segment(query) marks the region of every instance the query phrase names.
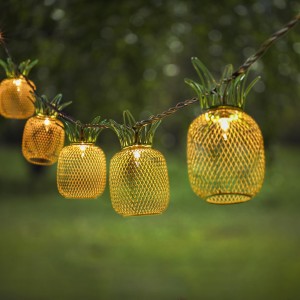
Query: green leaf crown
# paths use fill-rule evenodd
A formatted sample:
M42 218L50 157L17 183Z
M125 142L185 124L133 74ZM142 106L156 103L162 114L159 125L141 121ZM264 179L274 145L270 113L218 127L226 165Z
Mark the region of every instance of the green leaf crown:
M30 59L27 60L20 63L18 67L14 62L13 62L11 58L7 58L7 62L4 61L0 59L0 64L4 69L8 78L16 78L22 75L22 76L27 77L32 68L38 63L38 60L31 61Z
M196 57L192 57L191 61L200 79L200 83L194 81L190 79L185 79L185 83L192 87L197 94L200 101L201 108L204 110L220 106L232 106L244 109L247 95L251 89L260 78L261 77L256 77L246 88L246 80L248 76L248 72L240 74L236 78L232 78L233 70L233 66L230 64L226 66L219 82L217 82L209 71L201 61Z
M118 123L113 120L109 120L108 126L115 132L119 139L122 148L123 148L135 145L148 145L152 146L154 135L156 130L160 124L162 120L155 121L151 124L139 127L136 127L136 121L130 112L127 110L123 112L123 124Z
M106 121L104 119L101 123L100 121L101 117L97 116L92 120L90 124L83 125L80 121L75 122L77 123L72 123L64 119L61 120L64 122L65 128L66 133L70 142L73 143L96 143L96 141L101 131L103 130L104 126L102 128L101 125L105 124Z
M35 96L36 101L34 102L36 114L39 115L43 115L53 117L57 117L59 114L64 108L72 103L72 101L67 102L65 103L61 103L62 98L62 94L57 94L52 100L48 100L47 96L45 95L40 96L36 95Z

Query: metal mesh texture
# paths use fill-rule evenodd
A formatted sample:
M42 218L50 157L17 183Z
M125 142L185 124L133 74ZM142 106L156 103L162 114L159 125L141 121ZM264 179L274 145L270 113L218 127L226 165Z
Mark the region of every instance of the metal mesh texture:
M218 204L227 204L243 202L249 200L258 193L262 186L264 178L265 168L265 161L263 140L261 132L255 121L248 115L242 111L232 108L226 108L222 107L208 111L195 119L190 126L188 133L187 146L187 155L188 171L190 183L193 190L196 194L208 202Z
M10 78L2 81L0 85L0 114L7 118L18 119L26 119L34 115L35 110L34 103L35 99L31 92L32 89L25 79L21 78ZM35 85L31 82L32 86Z
M23 134L22 147L22 152L27 161L34 164L43 165L51 165L55 163L58 159L59 154L62 149L64 145L65 135L62 122L54 118L43 116L35 116L27 120L24 130Z
M110 187L110 193L113 209L119 214L125 216L133 216L159 214L166 210L169 202L169 182L166 162L163 155L158 151L153 149L149 146L138 145L125 148L113 156L110 165L109 183Z
M104 192L106 183L106 160L104 152L98 147L93 144L85 143L81 143L75 144L75 143L63 148L59 156L57 171L57 184L59 192L64 198L81 199L96 198Z

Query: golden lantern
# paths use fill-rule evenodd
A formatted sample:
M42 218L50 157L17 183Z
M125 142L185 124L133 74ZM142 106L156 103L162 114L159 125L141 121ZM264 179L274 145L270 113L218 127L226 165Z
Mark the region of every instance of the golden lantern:
M62 97L59 93L52 101L48 101L47 97L44 94L41 98L37 97L35 103L37 115L28 119L25 125L22 143L22 152L27 161L33 164L42 165L52 165L58 160L58 156L64 145L65 136L64 125L57 117L58 112L62 110L65 106L70 104L71 102L60 104Z
M244 202L249 200L259 192L263 183L265 171L265 160L263 140L259 127L253 119L243 111L246 96L257 80L256 78L245 90L245 81L248 74L241 74L236 78L229 81L225 78L230 78L233 69L231 65L227 66L220 83L216 83L210 73L197 58L193 58L192 62L202 80L201 85L189 79L185 80L198 94L202 108L204 112L193 121L189 127L187 141L187 159L189 179L193 191L200 197L210 203L219 204L228 204Z
M35 109L34 104L35 98L33 93L36 88L33 82L25 79L28 75L31 69L37 62L37 60L30 62L30 60L21 63L18 67L13 63L11 59L8 59L6 64L4 61L0 60L0 64L4 67L8 78L3 80L0 84L0 114L7 118L18 119L26 119L30 117L34 114Z
M106 183L106 159L103 151L92 143L73 143L69 146L64 147L59 156L57 171L57 183L59 192L63 197L68 198L80 199L85 198L95 198L101 195L104 191Z
M120 140L122 150L113 156L110 163L109 183L110 187L110 194L113 208L119 214L123 216L135 216L161 214L168 207L169 201L169 182L166 162L164 156L158 151L152 148L152 144L154 133L160 122L156 122L152 125L143 127L141 130L137 131L132 130L132 125L136 122L127 110L124 114L124 126L111 121L112 128L117 134ZM129 120L130 126L126 125Z
M68 137L71 143L70 145L63 148L59 156L57 170L57 185L59 193L65 198L76 199L87 199L96 198L104 192L106 183L106 159L103 150L95 145L96 140L101 130L101 127L91 127L83 129L80 124L75 125L65 122ZM96 117L92 123L94 125L99 124L100 118Z
M54 117L50 117L43 115L39 115L30 118L26 123L23 134L22 148L22 152L25 158L31 163L41 165L50 165L54 164L57 160L59 154L62 149L64 144L65 134L63 127L63 123Z

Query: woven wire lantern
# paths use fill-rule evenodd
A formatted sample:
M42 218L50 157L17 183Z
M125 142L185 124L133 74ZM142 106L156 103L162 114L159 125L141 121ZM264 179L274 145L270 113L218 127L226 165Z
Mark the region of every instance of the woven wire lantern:
M59 156L57 170L57 185L59 193L65 198L76 199L89 199L96 198L104 192L106 183L106 159L103 150L95 145L96 140L102 128L88 128L82 129L81 124L75 125L65 122L68 137L71 143L69 146L64 147ZM99 124L100 117L98 117L93 120L92 124Z
M102 194L104 191L106 183L106 159L103 151L92 143L86 143L73 143L69 146L64 147L59 156L57 171L57 181L59 193L66 198L82 199L83 198L95 198Z
M26 123L23 134L22 149L23 154L26 159L31 163L41 165L50 165L54 164L57 160L59 154L63 147L65 138L65 133L63 127L63 123L55 118L42 115L38 115L30 118Z
M136 123L129 111L124 111L124 125L120 125L111 120L112 127L118 135L121 144L122 150L113 156L110 163L109 183L110 187L110 194L113 208L119 214L123 216L136 216L160 214L168 208L170 194L168 174L166 162L164 156L158 151L152 148L152 143L155 131L160 122L156 122L148 127L144 127L141 131L134 132L131 125Z
M220 204L228 204L244 202L249 200L259 192L262 186L265 172L265 160L263 140L261 132L255 121L243 111L246 96L257 80L256 78L245 90L246 73L229 82L224 79L229 78L233 69L230 65L226 67L221 82L217 84L207 69L196 57L191 60L202 80L201 85L189 79L185 80L198 94L202 108L205 112L196 118L189 127L187 142L187 158L189 179L193 191L200 197L211 203ZM212 89L216 92L211 94Z
M3 80L0 85L0 114L7 118L18 119L26 119L30 117L34 114L35 110L34 104L35 98L33 94L35 87L34 83L26 80L24 76L28 75L31 69L37 62L37 61L30 62L30 60L24 62L17 68L11 60L12 59L8 59L7 63L1 60L0 59L0 63L4 68L6 72L8 78Z
M35 104L36 110L36 116L29 118L25 125L22 142L22 152L27 161L33 164L42 165L52 165L58 160L58 156L64 145L65 135L64 126L62 122L57 119L57 111L61 111L65 107L71 103L71 102L60 104L62 97L61 93L56 96L50 102L45 95L36 98Z

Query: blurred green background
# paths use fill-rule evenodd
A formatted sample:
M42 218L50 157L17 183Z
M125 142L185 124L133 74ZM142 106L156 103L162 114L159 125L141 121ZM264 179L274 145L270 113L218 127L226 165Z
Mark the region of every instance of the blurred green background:
M0 299L256 299L298 299L300 295L300 200L300 128L299 123L300 101L300 27L298 26L269 50L263 58L253 66L250 78L259 75L263 77L249 95L246 110L259 123L265 139L267 160L266 180L260 194L251 201L240 205L224 206L209 205L193 194L188 183L185 152L187 128L200 111L199 105L194 105L165 120L156 134L155 145L166 157L170 176L171 198L169 209L162 216L123 218L114 213L111 207L108 186L102 198L91 201L75 201L63 199L56 190L56 166L40 168L29 165L21 155L22 132L25 122L0 118ZM232 63L236 69L263 41L300 11L299 1L270 0L260 1L197 1L161 0L109 1L55 0L33 1L8 0L0 2L0 25L15 61L39 58L39 63L29 77L35 82L39 93L51 97L60 92L74 103L65 110L77 119L87 122L97 115L121 121L121 111L129 108L138 119L146 118L195 95L184 83L184 77L198 79L189 58L197 55L218 78L226 64ZM100 136L98 143L106 153L108 161L119 148L117 137L106 129ZM5 52L1 49L0 58L5 59ZM5 78L4 71L0 71L1 80Z

